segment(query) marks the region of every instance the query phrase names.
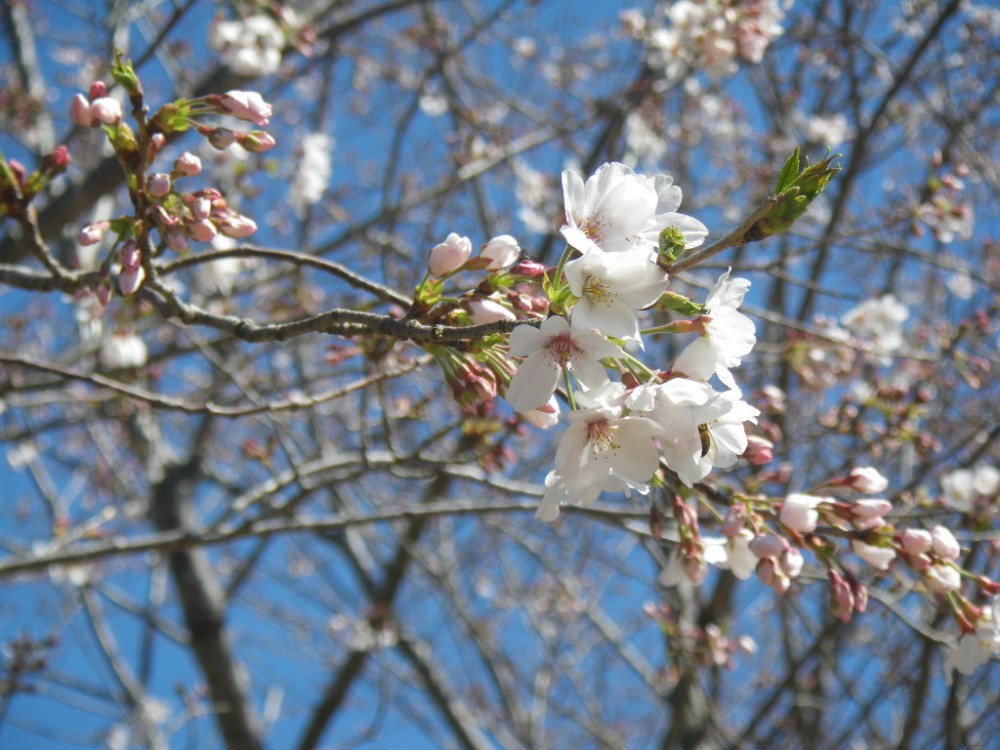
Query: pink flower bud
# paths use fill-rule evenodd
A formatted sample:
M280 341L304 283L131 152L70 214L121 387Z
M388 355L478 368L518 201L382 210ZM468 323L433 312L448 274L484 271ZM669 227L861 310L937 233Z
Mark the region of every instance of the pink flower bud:
M218 232L215 226L209 220L199 220L201 221L189 222L186 227L188 234L197 241L208 242L212 240L217 236Z
M108 90L106 85L101 81L93 81L89 88L89 100L92 102L100 98L107 97L108 95Z
M166 144L166 136L162 133L154 133L150 138L151 155L154 157L161 151Z
M272 114L272 106L264 101L259 92L234 90L228 92L220 98L219 103L224 110L235 117L252 122L257 126L262 127L267 125Z
M77 241L80 246L89 246L100 242L109 227L109 222L105 221L99 221L86 225L82 228Z
M177 217L170 213L161 205L157 204L152 207L151 214L153 219L159 226L164 227L172 226L178 222Z
M189 152L184 152L174 161L174 170L178 173L185 176L196 176L202 172L202 163L199 157Z
M896 553L894 549L890 547L881 547L868 544L859 540L852 540L851 545L852 551L859 557L874 568L881 570L887 570L895 557Z
M859 612L865 612L869 598L866 586L855 579L851 576L849 580L850 587L855 600L854 609Z
M90 108L91 106L89 100L85 98L82 94L78 94L72 99L70 112L73 122L82 127L92 127L94 123L94 118Z
M783 594L790 588L790 579L777 567L773 558L765 558L760 560L756 568L756 573L760 581L764 584L772 588L776 593Z
M836 570L831 569L827 572L830 584L831 604L834 615L844 622L849 622L855 609L855 598L851 587Z
M515 314L508 308L490 299L473 299L466 302L466 307L472 323L476 325L492 323L502 321L512 321L516 320Z
M891 502L881 499L860 500L849 506L850 519L857 530L866 530L885 525L883 515L891 510Z
M248 133L240 133L236 135L237 141L244 150L253 153L263 153L273 148L276 144L276 140L268 133L264 131L255 131Z
M774 579L775 573L775 565L773 559L769 557L765 557L760 560L757 565L755 570L756 574L763 584L770 586Z
M500 235L488 241L480 250L480 256L490 261L486 267L489 270L500 270L515 264L520 254L521 250L514 237L507 235Z
M119 252L123 269L128 270L133 270L141 266L141 252L137 243L133 240L129 240L124 243Z
M257 231L257 225L252 219L236 213L231 213L219 219L216 220L220 231L226 236L231 238L238 239L246 238Z
M889 501L882 499L863 499L857 501L850 506L850 511L853 517L864 519L869 519L883 516L891 510L892 506Z
M954 560L958 558L961 552L960 545L950 530L943 526L938 525L931 529L932 545L933 552L940 557L946 560Z
M140 287L145 277L145 271L140 265L132 269L123 269L119 275L118 280L119 290L123 296L129 296L135 293Z
M946 596L949 592L956 591L961 587L961 577L959 572L953 565L944 563L931 565L925 574L925 582L927 586L932 592Z
M93 118L107 125L114 125L120 122L122 118L122 110L121 105L117 100L110 97L101 97L91 102L90 108L90 112Z
M445 241L434 247L429 253L429 269L432 275L439 277L445 276L460 269L471 255L472 249L471 241L466 237L461 236L453 232L446 237Z
M178 253L186 253L189 247L186 236L183 230L176 226L170 226L164 232L164 241L168 248Z
M744 525L743 509L741 505L739 510L735 507L730 507L727 513L723 523L720 527L720 533L724 536L730 539L736 538L742 534Z
M773 458L773 452L774 444L765 438L753 435L747 436L747 448L741 456L754 465L763 465L769 463Z
M794 547L786 550L782 554L780 560L780 566L783 572L787 575L789 579L794 579L800 574L804 564L804 559L801 551Z
M888 486L888 481L878 470L873 467L859 467L852 469L848 477L848 484L854 489L865 494L873 494L883 492Z
M224 150L234 143L236 139L236 135L230 130L220 127L208 130L207 138L211 146L218 150Z
M156 198L161 198L169 194L172 188L170 176L164 173L154 173L147 178L147 187L150 194Z
M211 201L205 197L199 197L194 200L191 205L191 209L193 216L200 221L206 220L210 216L212 207Z
M50 153L45 156L40 167L42 172L52 177L65 172L71 162L71 158L68 149L65 145L59 145Z
M826 498L794 493L789 495L783 503L779 516L780 521L788 528L799 533L809 533L815 530L818 521L819 515L816 509L820 502L823 502Z
M930 533L921 529L905 529L899 536L899 540L903 550L909 555L919 555L931 549L932 543L932 538Z
M512 269L512 273L521 276L532 278L539 278L543 276L547 270L545 265L529 259L523 259Z
M782 554L788 547L787 542L783 539L774 534L765 534L754 538L749 543L749 549L757 558L775 558Z

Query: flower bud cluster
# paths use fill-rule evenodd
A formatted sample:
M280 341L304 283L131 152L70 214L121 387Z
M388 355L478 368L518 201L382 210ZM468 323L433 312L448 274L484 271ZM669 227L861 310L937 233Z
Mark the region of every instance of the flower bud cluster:
M76 94L72 100L70 112L72 120L78 125L85 128L98 127L102 125L112 126L116 125L122 120L123 114L122 106L118 100L110 96L106 84L100 81L96 81L91 84L88 95Z
M274 139L263 130L240 133L198 122L205 115L224 114L262 126L267 125L273 113L272 107L257 92L236 90L191 100L180 100L164 106L145 122L140 123L138 139L122 120L123 112L117 100L109 96L107 86L99 81L91 85L88 97L77 95L71 104L71 116L77 124L87 127L106 126L105 131L123 166L138 172L136 165L140 165L144 172L132 175L132 197L139 217L97 221L83 227L78 238L80 246L99 244L109 229L119 236L103 265L102 274L107 280L114 258L119 262L118 289L123 296L132 295L140 288L150 268L141 248L153 247L148 234L151 228L158 231L165 246L177 252L187 251L189 241L210 242L220 235L234 239L244 239L258 228L253 220L233 210L219 191L211 187L189 192L178 191L178 181L202 174L202 162L195 154L184 152L175 158L169 171L154 168L155 162L167 144L167 134L194 128L216 146L226 146L236 142L251 151L263 151L274 146ZM116 80L127 88L136 113L141 110L142 90L130 64L118 59L112 70L117 72ZM110 289L105 280L95 290L103 304L107 302Z

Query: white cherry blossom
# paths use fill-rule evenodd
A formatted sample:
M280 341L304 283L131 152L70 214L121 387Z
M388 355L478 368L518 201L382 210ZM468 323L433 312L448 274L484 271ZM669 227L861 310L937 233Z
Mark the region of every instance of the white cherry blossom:
M568 368L584 389L595 389L610 381L600 360L607 357L618 358L625 356L621 348L594 330L571 330L568 322L564 317L554 316L544 321L540 328L522 324L513 330L510 337L510 353L514 356L526 357L511 380L506 396L507 401L519 412L524 413L538 408L554 394L562 369Z
M576 328L595 328L608 336L641 342L637 311L655 303L667 288L667 275L654 261L652 253L646 249L639 248L615 254L593 249L582 257L567 264L565 270L571 292L579 298L572 311L571 322Z
M736 382L729 369L740 365L743 357L749 354L756 342L754 322L738 310L750 285L748 280L738 278L730 280L730 270L727 270L718 280L707 298L703 318L704 334L686 347L674 364L674 370L691 377L707 380L715 373L729 389L736 389Z
M561 230L568 244L585 253L596 247L607 252L623 252L638 246L656 248L660 231L675 225L684 235L690 248L702 243L708 231L702 223L691 217L677 213L682 197L681 189L672 184L672 178L661 174L651 177L639 175L621 163L605 163L584 183L583 178L573 170L563 171L562 179L567 223Z
M689 487L704 478L711 471L711 463L701 461L706 454L699 426L713 423L732 409L732 402L724 398L707 384L682 378L675 378L663 383L641 386L631 393L625 404L636 413L649 417L665 429L659 439L662 456L668 467L675 472L683 483Z
M649 481L658 468L659 454L652 439L662 433L662 427L650 420L639 416L622 416L621 402L624 395L624 385L613 383L594 392L580 394L579 398L586 407L568 413L569 426L560 440L555 459L556 468L546 480L546 492L537 515L544 520L552 520L558 516L558 505L568 503L583 505L592 503L602 491L617 491L635 489L645 493Z
M985 610L982 617L976 624L976 632L963 634L956 649L950 652L945 663L945 669L947 680L950 685L955 670L966 676L972 675L977 669L990 661L993 656L1000 655L1000 597L994 597L991 609Z

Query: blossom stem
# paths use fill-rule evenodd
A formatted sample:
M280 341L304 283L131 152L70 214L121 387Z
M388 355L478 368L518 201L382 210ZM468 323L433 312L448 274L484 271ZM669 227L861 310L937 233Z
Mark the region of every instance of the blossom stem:
M568 370L564 368L563 372L567 402L570 409L575 411L576 407L573 388L571 379Z
M697 332L700 330L697 326L697 321L693 320L677 320L666 324L646 329L643 329L639 332L644 335L648 334L665 333L686 333Z
M574 249L571 245L567 245L562 254L558 263L553 281L556 284L561 285L564 269Z
M653 379L657 375L655 371L651 369L638 359L626 351L624 361L629 368L634 372L637 370L648 379Z

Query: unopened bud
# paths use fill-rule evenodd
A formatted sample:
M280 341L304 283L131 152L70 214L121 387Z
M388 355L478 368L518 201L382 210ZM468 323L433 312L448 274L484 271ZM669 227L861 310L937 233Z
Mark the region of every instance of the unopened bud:
M428 262L429 269L432 275L439 277L443 277L460 269L470 257L472 250L471 240L452 231L443 242L435 246L430 252Z
M135 293L140 287L145 277L145 271L140 265L132 269L123 269L119 275L118 280L119 290L123 296L129 296Z
M105 96L92 101L90 108L90 112L93 118L107 125L114 125L120 122L122 118L122 110L121 105L116 99Z
M184 152L174 161L174 170L178 173L185 176L196 176L202 172L202 163L199 157L189 152Z
M765 534L754 538L750 541L749 546L750 551L757 557L762 559L767 558L775 558L782 554L788 547L787 542L782 538L774 534Z
M92 102L97 99L109 96L108 95L108 90L106 84L101 81L94 81L89 88L89 100Z
M249 133L240 133L236 135L237 142L245 150L252 153L262 153L270 150L276 145L276 141L273 136L265 131L253 131Z
M208 131L207 138L211 146L218 150L224 150L233 144L236 140L236 136L232 131L225 128L218 127Z
M109 222L105 221L99 221L85 225L81 230L77 241L80 246L88 246L99 243L101 241L109 226Z
M770 440L754 435L747 436L747 448L741 456L754 465L763 465L768 463L773 460L773 451L774 445Z
M187 232L191 237L198 241L204 242L208 242L212 240L218 235L218 231L214 225L208 220L199 220L201 221L189 222L186 227Z
M81 94L78 94L72 99L70 112L73 122L82 127L88 128L94 126L94 117L91 111L90 101Z
M149 193L156 198L161 198L167 195L171 192L172 186L170 176L164 173L154 173L148 177L147 186Z

